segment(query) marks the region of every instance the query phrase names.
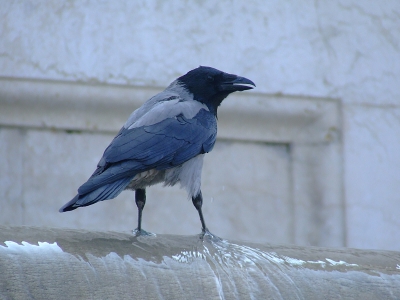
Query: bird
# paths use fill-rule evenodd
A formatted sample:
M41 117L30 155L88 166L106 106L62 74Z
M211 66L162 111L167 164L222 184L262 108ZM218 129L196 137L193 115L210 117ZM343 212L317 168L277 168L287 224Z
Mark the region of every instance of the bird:
M212 150L216 141L217 131L217 111L223 100L230 94L237 91L245 91L255 87L254 82L244 77L226 73L214 68L205 66L199 66L176 79L163 91L153 96L131 114L126 122L105 150L94 172L87 181L80 186L76 196L59 209L59 212L65 212L94 204L100 201L116 198L123 190L135 190L135 202L138 209L138 225L134 232L138 235L146 235L146 231L142 229L142 215L146 200L146 188L157 183L162 183L166 186L173 186L180 182L180 187L186 189L187 193L199 215L203 234L209 233L202 211L203 199L201 189L201 177L204 155Z

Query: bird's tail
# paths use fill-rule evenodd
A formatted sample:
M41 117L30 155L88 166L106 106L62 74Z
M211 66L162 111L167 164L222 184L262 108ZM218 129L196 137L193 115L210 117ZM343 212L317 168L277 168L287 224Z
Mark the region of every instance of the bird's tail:
M58 210L60 212L64 212L73 210L80 207L88 206L100 201L112 199L119 195L126 187L129 183L132 177L127 177L113 182L100 187L95 190L83 195L78 194L71 200Z

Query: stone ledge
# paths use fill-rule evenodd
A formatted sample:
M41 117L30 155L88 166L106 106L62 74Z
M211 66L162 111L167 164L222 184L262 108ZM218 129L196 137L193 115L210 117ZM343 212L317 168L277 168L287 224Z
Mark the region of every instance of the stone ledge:
M330 299L334 298L351 299L400 299L400 253L387 251L325 248L253 244L220 240L207 235L202 241L198 235L188 236L159 235L147 237L136 237L129 233L107 232L92 232L80 230L0 226L0 298L25 299L29 298L44 299L108 299L112 298L129 299L266 299Z
M151 97L163 89L158 87L89 84L64 81L37 80L21 78L8 78L0 77L0 125L6 126L83 131L105 132L115 134L125 122L131 112ZM337 99L308 98L296 96L271 95L248 92L230 95L219 112L219 138L264 142L285 143L328 143L336 141L340 135L340 103Z

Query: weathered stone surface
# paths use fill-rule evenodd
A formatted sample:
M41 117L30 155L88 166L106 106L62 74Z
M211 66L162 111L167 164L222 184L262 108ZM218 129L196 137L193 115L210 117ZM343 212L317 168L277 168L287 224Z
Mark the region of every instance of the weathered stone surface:
M399 88L386 88L397 86L397 79L400 75L399 46L399 3L395 1L377 4L374 0L361 3L353 0L317 3L306 1L293 3L267 2L259 0L249 3L234 1L229 4L207 1L188 3L177 1L170 3L159 1L122 2L106 1L99 3L95 1L66 3L62 2L12 1L1 6L0 15L4 25L1 35L2 42L0 46L0 75L5 76L103 82L125 84L139 84L165 86L174 78L200 64L210 65L232 72L244 74L256 82L260 92L343 98L346 103L369 103L398 105Z
M338 126L327 133L328 140L333 136L337 144L322 151L320 145L308 153L305 148L291 147L291 140L283 145L298 162L307 162L311 168L297 172L313 176L292 182L290 193L308 201L291 198L297 207L289 217L298 230L289 240L299 243L317 243L371 248L400 249L399 219L395 213L398 209L400 154L399 124L400 74L400 1L385 2L345 0L330 2L299 1L292 3L277 1L233 1L228 4L211 1L190 2L172 1L85 1L5 1L0 7L0 92L11 78L41 79L48 80L54 89L60 88L53 80L83 83L85 88L76 102L47 99L54 106L63 108L65 117L58 119L60 123L78 127L86 126L97 134L120 126L132 109L147 99L148 93L141 93L135 98L129 97L130 91L119 93L120 118L110 119L96 104L109 98L109 108L114 104L113 92L109 92L109 86L92 89L88 83L150 86L151 90L163 88L179 75L201 64L215 67L251 78L257 85L257 91L265 95L294 95L294 99L318 99L318 105L333 99L341 103ZM13 151L22 155L23 139L20 133L38 137L26 125L42 130L59 117L60 110L47 107L45 111L38 109L33 96L29 108L21 106L16 114L9 114L9 98L0 97L0 126L11 126L19 133L2 131L0 143L0 153ZM31 219L22 217L27 206L21 201L28 192L22 161L5 161L3 155L0 173L0 196L8 200L9 210L0 210L0 223L9 223L10 210L14 216L14 224L27 224ZM251 126L265 129L266 136L242 127L235 135L231 128L241 128L234 121L237 114L222 115L231 129L220 128L220 135L238 141L244 137L258 137L253 142L281 143L280 136L286 136L281 120L287 121L274 113L264 115L268 122L260 122L250 114L245 119ZM97 159L100 151L77 155L71 148L71 157L76 157L80 163L70 165L71 174L76 174L83 164L82 155ZM298 124L298 134L303 138L319 135ZM32 182L37 198L50 199L45 192L41 194L37 187L47 185ZM39 124L31 125L32 113L42 115ZM15 85L12 101L18 102L20 85ZM297 111L293 102L280 104L290 111ZM77 185L62 179L73 195ZM329 154L324 162L309 160L310 157L324 157L324 152ZM99 128L92 122L94 115L103 121ZM291 177L296 169L295 160L289 163ZM46 143L53 144L61 139L53 135ZM88 166L80 177L84 180L91 171ZM317 187L310 195L306 186ZM308 156L302 157L292 149L297 149ZM257 110L259 105L249 102L249 106ZM49 146L49 151L58 150L58 146ZM31 140L31 143L40 145L41 140ZM24 156L28 165L30 156ZM326 114L318 115L325 120ZM333 207L330 215L329 204Z

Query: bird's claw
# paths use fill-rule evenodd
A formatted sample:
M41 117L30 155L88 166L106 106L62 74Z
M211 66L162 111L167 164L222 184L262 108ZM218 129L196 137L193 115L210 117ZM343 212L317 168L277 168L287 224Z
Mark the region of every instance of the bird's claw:
M138 230L140 229L137 228L133 230L133 233L136 237L141 236L156 236L156 234L149 232L146 231L142 229Z
M219 237L211 233L207 228L203 228L202 231L202 232L199 236L201 240L205 240L203 239L209 240L214 242L221 241L223 240Z

